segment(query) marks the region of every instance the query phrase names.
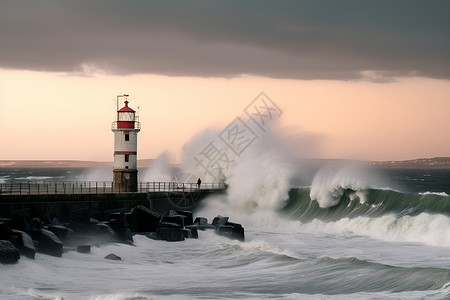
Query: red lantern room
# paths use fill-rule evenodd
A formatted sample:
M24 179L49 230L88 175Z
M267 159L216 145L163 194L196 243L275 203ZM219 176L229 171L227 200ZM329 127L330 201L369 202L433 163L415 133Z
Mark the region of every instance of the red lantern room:
M122 128L133 129L135 128L135 112L132 108L128 107L128 103L130 103L126 100L124 101L125 105L125 106L119 110L118 109L117 122L117 128L120 129Z

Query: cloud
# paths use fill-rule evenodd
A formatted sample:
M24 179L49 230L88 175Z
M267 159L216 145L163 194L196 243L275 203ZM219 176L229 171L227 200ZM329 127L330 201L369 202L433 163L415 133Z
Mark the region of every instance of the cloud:
M450 79L450 22L447 13L450 9L449 1L301 1L268 1L262 0L236 1L173 1L137 1L39 1L5 0L0 3L0 68L8 68L80 73L86 70L98 69L117 74L149 73L176 76L233 77L246 74L280 78L390 81L399 76L420 76Z

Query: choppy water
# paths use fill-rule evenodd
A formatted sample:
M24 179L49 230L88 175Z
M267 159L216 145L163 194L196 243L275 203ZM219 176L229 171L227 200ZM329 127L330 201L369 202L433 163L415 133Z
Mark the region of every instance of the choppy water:
M0 299L270 299L450 299L450 185L450 170L387 170L377 175L383 177L385 186L379 186L379 179L369 178L345 170L332 168L315 174L310 183L303 187L285 190L284 185L263 180L266 189L257 189L241 180L242 185L249 185L254 193L231 186L229 195L207 199L195 216L206 216L210 221L216 214L229 215L231 220L243 224L246 230L246 242L240 242L217 236L214 232L199 232L199 240L191 239L178 243L155 241L139 235L134 236L135 245L112 244L93 247L91 255L67 251L61 259L37 253L35 261L22 257L17 265L0 265ZM50 170L0 169L0 180L6 182L16 180L51 180L84 177L80 169ZM111 252L122 257L123 261L110 261L102 258ZM284 195L278 202L272 199Z

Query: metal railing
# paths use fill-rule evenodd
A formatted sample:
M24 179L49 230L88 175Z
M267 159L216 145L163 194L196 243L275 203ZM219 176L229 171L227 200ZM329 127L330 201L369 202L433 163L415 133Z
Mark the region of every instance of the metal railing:
M0 195L31 195L66 194L95 194L118 193L123 193L128 192L124 185L117 184L113 185L113 182L109 181L104 181L100 182L25 182L3 183L0 184ZM196 183L161 182L139 182L137 188L138 192L198 192L206 190L223 190L226 188L224 183L202 183L199 188Z

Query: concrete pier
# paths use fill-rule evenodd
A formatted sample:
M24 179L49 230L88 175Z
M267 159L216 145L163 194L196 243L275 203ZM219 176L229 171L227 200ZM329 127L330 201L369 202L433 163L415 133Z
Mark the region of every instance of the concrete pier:
M138 205L143 205L153 210L162 214L166 214L169 210L174 209L188 210L193 211L200 201L206 197L213 194L223 193L225 189L204 189L206 190L184 191L170 191L148 192L122 193L57 194L0 194L0 217L15 219L20 218L38 217L48 215L52 215L61 220L70 220L80 214L107 214L113 212L128 212L134 207Z

